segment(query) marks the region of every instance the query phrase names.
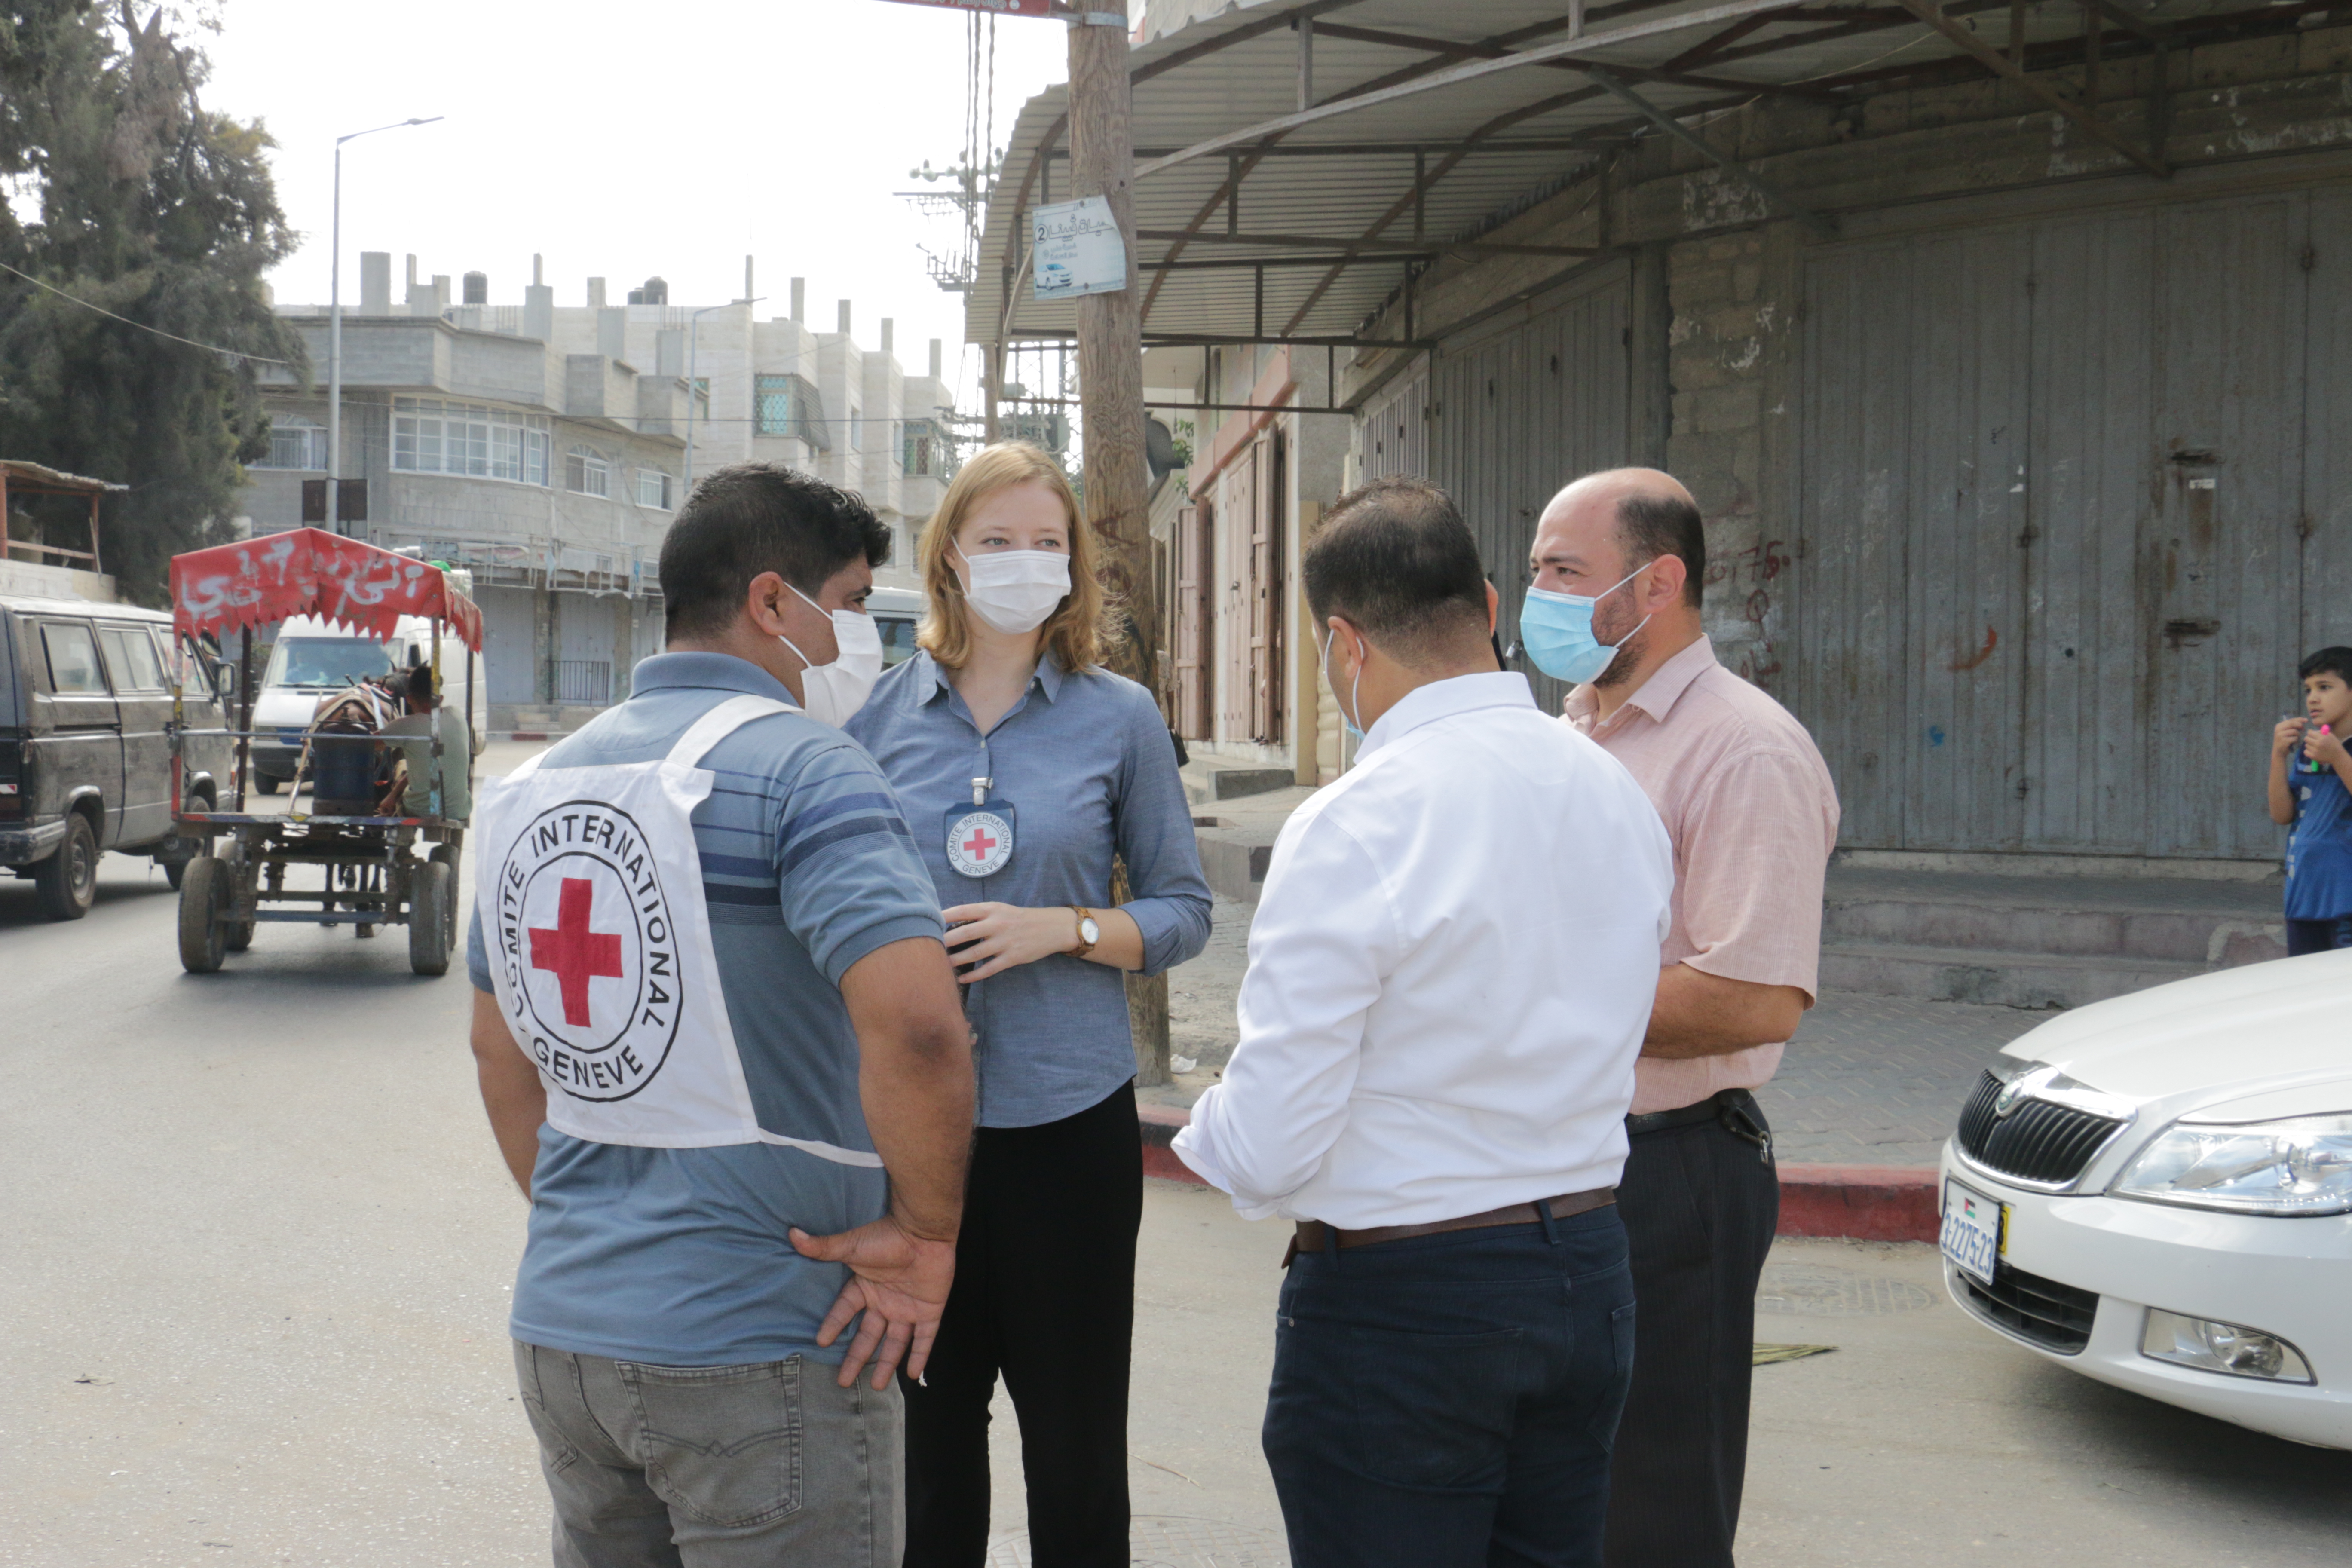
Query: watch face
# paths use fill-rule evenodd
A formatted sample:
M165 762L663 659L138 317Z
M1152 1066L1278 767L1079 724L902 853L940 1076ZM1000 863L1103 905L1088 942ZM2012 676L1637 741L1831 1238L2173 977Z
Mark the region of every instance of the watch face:
M1099 940L1099 929L1097 921L1091 918L1081 919L1079 927L1082 940L1089 945L1097 943Z

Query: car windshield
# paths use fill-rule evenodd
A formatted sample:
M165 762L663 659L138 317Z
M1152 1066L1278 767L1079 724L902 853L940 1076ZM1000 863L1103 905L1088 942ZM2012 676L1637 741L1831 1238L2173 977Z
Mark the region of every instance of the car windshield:
M918 622L914 616L877 614L874 616L883 647L885 668L894 667L908 658L916 649L915 638Z
M392 658L385 645L359 638L344 637L324 638L296 637L278 640L274 647L263 685L339 689L362 679L392 672Z

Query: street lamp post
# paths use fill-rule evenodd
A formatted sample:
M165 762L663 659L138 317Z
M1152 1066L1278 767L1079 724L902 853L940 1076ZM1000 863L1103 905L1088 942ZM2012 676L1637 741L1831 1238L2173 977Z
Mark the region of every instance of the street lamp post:
M752 297L695 310L689 316L688 428L685 450L683 491L690 494L693 483L696 427L698 421L698 381L697 371L699 316L712 310L755 304L765 297ZM686 496L682 492L677 503L683 506Z
M341 309L340 300L340 204L341 152L344 142L379 132L436 122L445 117L415 118L339 137L335 142L331 232L329 365L330 396L327 466L328 525L331 531L341 532Z

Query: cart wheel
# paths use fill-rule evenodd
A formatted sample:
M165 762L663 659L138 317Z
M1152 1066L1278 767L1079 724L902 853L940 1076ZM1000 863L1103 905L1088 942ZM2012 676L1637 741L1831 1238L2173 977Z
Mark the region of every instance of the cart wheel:
M175 891L181 889L184 884L187 860L172 859L160 862L164 871L169 884Z
M448 895L448 928L453 942L457 938L457 903L462 882L462 847L457 845L442 844L432 848L429 858L434 862L446 865L449 870Z
M450 868L439 861L427 861L415 867L411 874L408 921L411 968L417 974L436 976L444 974L449 967L452 890Z
M222 966L227 932L223 918L228 903L228 869L219 858L203 855L187 863L181 888L178 918L178 944L184 969L194 974L217 972Z
M259 793L265 795L277 795L281 788L281 782L276 778L257 773L255 779L256 787Z

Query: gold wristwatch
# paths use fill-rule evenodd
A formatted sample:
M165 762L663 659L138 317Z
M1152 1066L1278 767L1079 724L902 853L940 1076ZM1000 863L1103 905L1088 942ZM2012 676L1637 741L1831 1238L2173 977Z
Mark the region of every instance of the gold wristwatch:
M1078 906L1069 906L1076 919L1078 945L1072 955L1084 959L1087 957L1100 940L1100 929L1097 921L1091 910Z

